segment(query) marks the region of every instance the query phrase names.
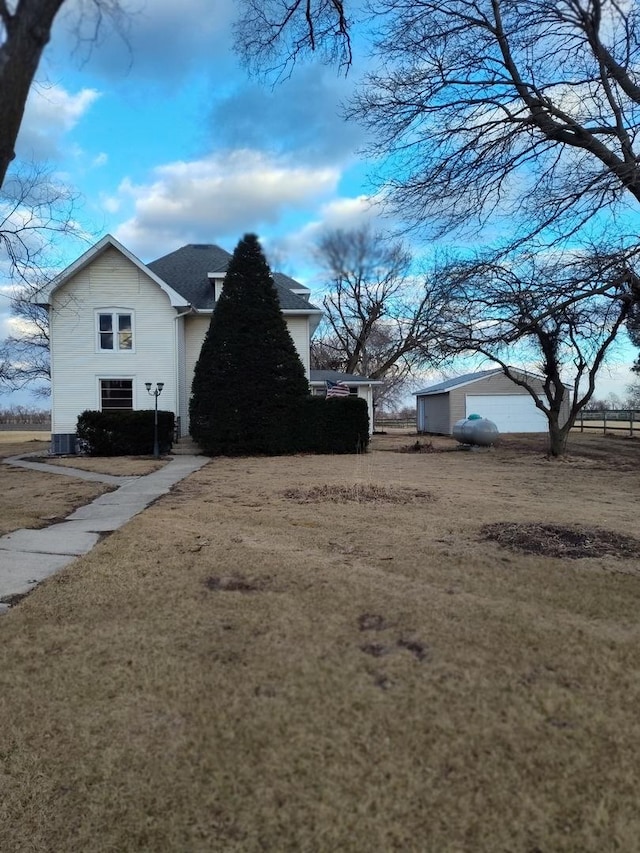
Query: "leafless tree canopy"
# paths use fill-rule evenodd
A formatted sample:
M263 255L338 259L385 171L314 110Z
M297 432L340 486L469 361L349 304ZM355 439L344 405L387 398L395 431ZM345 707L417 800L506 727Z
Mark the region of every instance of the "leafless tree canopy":
M454 353L479 353L499 364L512 381L527 390L548 420L552 456L564 452L568 433L579 411L593 395L597 373L632 305L640 296L640 278L635 270L636 258L616 251L608 252L593 247L579 253L538 257L533 253L518 256L505 263L477 261L454 265L440 274L449 284L455 319L450 329L450 346ZM538 398L536 385L509 367L515 357L521 367L528 364L533 373L543 377L544 400ZM569 420L563 424L560 415L568 395L570 412Z
M367 77L348 113L372 129L376 154L394 155L381 170L391 198L415 224L439 225L442 234L457 226L477 226L496 212L519 215L529 232L551 227L571 232L624 197L640 201L640 174L638 140L640 97L639 4L610 0L380 0L371 0L369 22L378 27L373 47L380 69ZM268 3L246 0L255 17L248 17L239 31L243 50L255 59L273 61L273 53L265 55L265 45L284 62L297 52L290 45L317 47L325 30L331 39L348 25L349 4L337 8L331 3Z
M250 68L261 72L274 73L279 77L287 77L297 60L309 52L319 52L327 61L334 62L346 70L351 65L352 57L350 26L346 16L343 0L240 0L239 5L241 10L236 27L236 39L242 55Z
M9 389L17 389L29 384L32 392L45 398L50 395L50 354L49 319L47 310L32 302L31 298L37 290L37 283L21 285L15 289L11 306L16 329L3 343L4 367L4 385Z
M7 389L19 388L28 383L40 383L33 390L49 394L49 336L47 311L31 302L30 297L50 277L50 267L55 263L54 248L56 237L70 235L78 236L79 229L74 217L75 195L56 180L47 168L35 164L30 166L22 166L9 174L0 190L0 275L5 282L13 281L14 289L11 305L15 331L3 342L0 357L0 384Z
M392 197L416 220L440 221L443 230L467 224L470 217L482 223L497 211L516 214L532 230L550 227L571 233L623 197L640 201L640 175L638 138L640 111L638 6L601 0L469 0L380 0L375 6L385 18L377 39L377 53L385 58L384 70L369 77L351 111L376 132L376 145L395 155L394 168L400 171L389 182Z
M340 370L384 380L387 397L392 395L415 368L437 361L440 355L440 345L447 316L447 293L435 283L427 287L423 277L418 277L413 267L414 258L401 241L391 240L367 226L358 229L329 231L318 243L317 257L327 274L329 289L323 303L326 314L317 339L312 342L312 355L315 367Z
M51 262L51 248L56 235L77 234L79 226L74 218L74 210L77 198L75 193L57 180L49 168L36 164L21 164L16 170L9 173L0 191L0 273L3 278L32 283L43 275L43 266Z

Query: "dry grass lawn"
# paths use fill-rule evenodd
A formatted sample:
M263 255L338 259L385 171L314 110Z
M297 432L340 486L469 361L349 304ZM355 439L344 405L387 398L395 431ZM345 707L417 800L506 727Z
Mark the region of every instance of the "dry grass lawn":
M40 528L65 517L73 511L112 488L103 484L65 477L9 466L0 462L0 536L21 528ZM41 452L45 454L49 450L49 433L35 432L0 431L0 460L15 455Z
M214 460L62 573L52 578L0 620L0 847L12 853L89 853L251 851L414 851L418 853L575 853L640 850L640 716L640 555L559 558L518 552L484 536L488 525L526 524L521 533L542 527L619 534L627 544L638 536L639 442L577 435L568 461L548 462L535 439L515 438L489 454L452 450L456 443L438 438L419 452L399 452L417 437L379 436L367 456Z
M50 433L43 431L0 430L0 458L5 458L9 456L42 451L44 454L48 451L50 444Z
M81 456L66 456L64 457L46 457L34 461L40 461L55 465L117 476L141 476L151 473L167 464L168 458L157 460L150 456L137 457L133 456L112 457L108 458Z

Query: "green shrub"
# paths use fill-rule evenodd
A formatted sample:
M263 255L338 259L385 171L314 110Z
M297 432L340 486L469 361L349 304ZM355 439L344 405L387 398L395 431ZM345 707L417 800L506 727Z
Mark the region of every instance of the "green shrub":
M154 410L118 411L109 411L105 412L86 410L77 419L77 437L87 443L89 456L149 455L153 452L154 428ZM158 441L161 454L169 452L173 442L175 413L167 411L158 411Z
M327 454L337 454L365 452L369 442L368 408L365 400L354 396L325 399L321 397L310 397L305 400L301 410L296 447L297 451Z

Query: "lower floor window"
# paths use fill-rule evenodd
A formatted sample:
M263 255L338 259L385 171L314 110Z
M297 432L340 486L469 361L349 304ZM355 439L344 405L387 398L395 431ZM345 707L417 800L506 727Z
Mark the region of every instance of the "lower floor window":
M104 379L100 381L101 391L101 411L116 410L133 410L133 384L132 380L124 380Z

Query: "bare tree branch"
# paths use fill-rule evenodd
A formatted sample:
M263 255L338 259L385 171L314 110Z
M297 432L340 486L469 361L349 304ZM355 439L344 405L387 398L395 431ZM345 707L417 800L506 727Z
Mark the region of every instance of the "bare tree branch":
M353 61L350 27L342 0L240 0L241 13L236 26L236 47L248 66L254 70L274 75L279 79L290 75L294 65L307 53L320 53L326 61L335 62L347 72Z

